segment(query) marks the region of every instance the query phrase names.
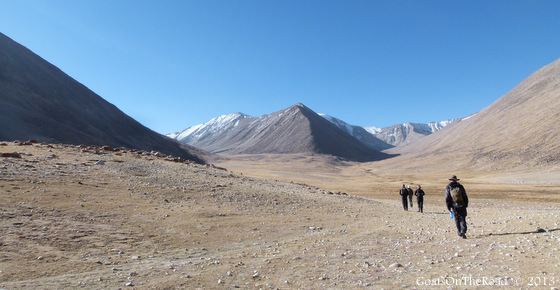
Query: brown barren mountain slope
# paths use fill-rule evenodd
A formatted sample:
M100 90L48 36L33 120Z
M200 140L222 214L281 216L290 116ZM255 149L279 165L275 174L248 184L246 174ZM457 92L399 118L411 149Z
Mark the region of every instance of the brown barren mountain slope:
M410 145L388 151L401 154L403 160L414 160L414 163L441 169L454 170L465 167L476 170L489 170L514 168L519 169L525 169L559 168L560 161L560 59L538 70L497 101L485 109L465 120L451 125L436 133Z
M322 156L295 156L289 160L268 156L268 166L282 170L291 167L293 172L308 168L311 182L325 187L250 177L213 167L187 162L176 162L144 152L112 151L77 146L4 143L0 151L0 183L0 288L75 289L161 288L208 289L283 289L422 288L487 288L505 285L517 288L559 287L560 216L557 198L558 186L542 186L540 191L532 193L538 202L516 195L507 200L484 195L490 189L507 190L473 182L461 176L471 198L468 240L459 239L442 203L441 188L446 182L445 177L434 175L425 187L427 194L424 214L402 210L396 195L395 183L414 181L418 176L379 174ZM360 188L376 200L324 190L334 185L353 190ZM334 179L338 173L349 177ZM252 160L243 160L244 167Z
M206 152L181 143L159 134L147 128L130 117L89 89L31 51L0 33L0 140L25 140L32 139L53 143L103 145L161 151L188 159L203 162Z

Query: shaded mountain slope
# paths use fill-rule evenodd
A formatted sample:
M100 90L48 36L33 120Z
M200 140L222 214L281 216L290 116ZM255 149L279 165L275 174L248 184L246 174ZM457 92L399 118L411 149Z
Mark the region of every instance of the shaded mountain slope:
M390 144L379 138L379 137L375 135L381 131L381 129L375 128L375 130L368 131L363 127L359 126L351 125L342 120L326 114L320 114L320 116L324 118L363 143L369 147L376 150L380 151L394 147L394 145Z
M34 139L47 142L57 143L120 146L145 150L155 150L192 160L201 162L201 151L159 134L145 127L57 68L32 52L0 33L0 140L21 140Z
M544 166L556 166L560 164L560 132L559 128L560 120L560 59L538 70L493 104L476 114L457 123L451 125L438 132L411 145L388 151L419 157L429 157L437 161L445 159L453 161L456 167L470 167L484 169Z

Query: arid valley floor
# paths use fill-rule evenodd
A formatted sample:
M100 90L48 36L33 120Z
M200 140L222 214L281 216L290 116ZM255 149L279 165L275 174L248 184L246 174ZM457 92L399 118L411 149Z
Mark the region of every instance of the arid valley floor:
M560 289L560 187L558 183L523 183L474 172L405 173L378 169L371 164L347 164L316 156L295 156L282 161L244 158L215 161L216 166L202 165L170 159L156 154L109 148L4 142L0 147L0 153L13 153L0 158L0 288L11 289L29 288L36 289L75 288L98 289L163 289L167 288L204 289L346 289L365 288L454 289L505 288ZM443 191L450 174L457 174L469 193L468 239L459 239L444 204ZM410 211L402 211L397 189L403 184L422 184L427 193L423 214L417 211L416 202Z

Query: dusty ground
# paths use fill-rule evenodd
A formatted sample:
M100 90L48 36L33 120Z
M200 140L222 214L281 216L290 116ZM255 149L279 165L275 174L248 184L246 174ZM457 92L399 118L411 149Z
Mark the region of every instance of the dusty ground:
M560 287L560 211L559 184L502 184L489 174L458 172L471 197L468 239L459 238L442 202L442 193L448 173L396 174L367 165L346 164L318 157L295 156L262 164L257 160L217 161L217 165L231 170L173 161L144 152L112 151L74 146L3 143L0 153L17 152L20 157L0 157L0 288L83 288L100 289L137 288L272 289L433 288L485 288L497 287L553 289ZM403 210L396 194L402 183L422 183L427 193L424 213Z

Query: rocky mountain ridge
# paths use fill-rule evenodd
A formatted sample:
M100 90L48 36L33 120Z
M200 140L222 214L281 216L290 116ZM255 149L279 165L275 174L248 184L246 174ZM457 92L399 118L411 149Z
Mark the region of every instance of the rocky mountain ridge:
M303 104L299 103L277 112L259 117L251 117L241 113L219 116L204 124L191 127L183 131L167 135L178 140L214 153L243 154L278 153L316 153L332 155L351 160L371 161L383 159L389 156L364 144L310 109Z
M344 121L326 114L319 114L342 129L346 130L351 135L366 144L377 150L384 150L390 148L397 147L404 144L413 142L422 136L426 136L434 133L455 122L459 122L462 118L424 123L416 123L408 122L387 127L381 128L370 126L366 126L366 127L348 124Z
M342 120L326 114L317 114L368 147L377 151L380 151L395 147L406 143L410 143L417 139L431 134L440 130L448 125L461 120L457 119L426 123L407 123L399 124L385 128L367 127L358 126L349 124ZM205 123L189 127L186 129L175 133L167 134L168 137L176 139L181 142L213 152L228 152L235 151L231 148L221 148L227 146L223 141L223 136L236 127L244 124L262 122L259 126L264 129L269 123L269 115L265 115L260 117L254 117L241 113L234 113L219 116L212 119ZM298 106L298 104L292 106Z

